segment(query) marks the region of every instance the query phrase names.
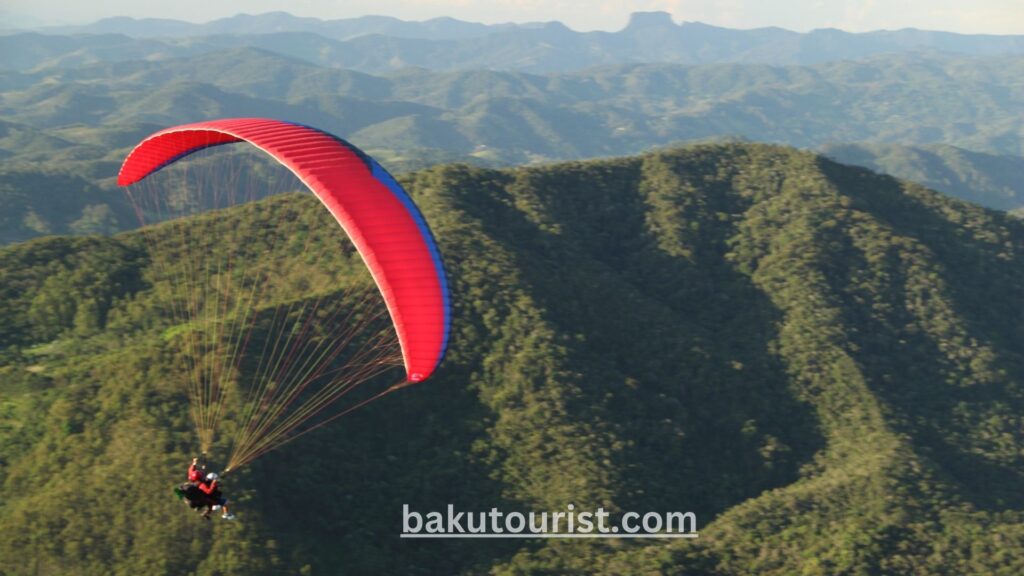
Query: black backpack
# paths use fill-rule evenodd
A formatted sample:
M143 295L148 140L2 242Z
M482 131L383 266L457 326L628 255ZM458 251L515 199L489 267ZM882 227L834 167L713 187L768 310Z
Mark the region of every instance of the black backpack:
M185 501L193 508L198 508L205 505L206 495L194 484L190 482L186 482L174 488L174 493L181 499Z

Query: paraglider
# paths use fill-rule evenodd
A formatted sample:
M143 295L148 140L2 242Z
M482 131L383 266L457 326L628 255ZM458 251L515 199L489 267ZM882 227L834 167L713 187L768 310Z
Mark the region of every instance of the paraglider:
M167 221L172 201L165 189L139 190L135 184L201 150L233 143L248 143L290 171L325 207L363 261L386 308L389 336L370 331L367 337L353 334L379 316L359 310L360 299L327 294L313 303L255 303L265 291L258 272L233 270L239 259L210 263L213 241L178 224L180 233L157 238L153 242L167 242L166 237L197 242L198 248L175 248L175 261L168 260L161 273L182 286L183 297L171 305L177 316L178 327L167 331L184 339L182 347L191 364L190 401L202 452L209 450L223 414L227 385L241 373L245 354L257 357L244 406L237 411L234 445L225 473L377 398L431 377L444 357L449 338L451 309L447 278L438 247L423 215L403 188L375 160L342 139L312 127L269 119L242 118L207 121L164 129L146 138L128 154L117 176L145 225L148 216ZM405 379L326 417L324 411L362 382L373 379L393 365L387 342L395 336ZM201 507L226 506L218 492L218 478L200 478L194 461L186 484L175 490L184 501ZM259 349L253 342L257 323L269 334Z
M428 379L440 363L446 350L450 326L450 306L446 275L436 243L421 213L401 186L374 160L344 140L313 128L269 119L243 118L203 122L172 127L151 135L133 149L123 163L117 181L120 186L131 185L166 166L202 149L235 142L248 142L267 153L294 173L324 204L347 234L363 258L386 302L402 347L408 382L415 383Z
M200 513L204 519L209 519L211 512L223 509L222 518L226 520L232 520L236 517L229 511L227 498L222 494L219 483L219 475L213 472L205 473L205 469L197 467L198 458L193 458L188 470L188 481L174 488L175 495L192 509Z

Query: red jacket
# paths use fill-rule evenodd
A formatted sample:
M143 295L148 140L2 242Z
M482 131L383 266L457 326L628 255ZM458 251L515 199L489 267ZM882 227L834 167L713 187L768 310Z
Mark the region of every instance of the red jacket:
M188 480L191 482L201 482L203 478L203 472L197 468L195 464L191 464L188 469Z
M217 489L218 482L219 481L215 480L209 483L201 482L198 485L199 489L208 495L212 495Z

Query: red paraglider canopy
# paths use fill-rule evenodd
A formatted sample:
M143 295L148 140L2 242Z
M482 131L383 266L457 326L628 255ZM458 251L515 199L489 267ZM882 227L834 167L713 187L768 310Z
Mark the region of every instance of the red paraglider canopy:
M444 356L450 327L450 303L446 276L436 244L419 210L398 183L374 160L344 140L314 128L270 119L241 118L210 121L172 127L153 134L136 146L123 163L118 178L118 185L129 185L193 152L212 146L243 141L255 145L292 171L325 205L348 235L365 262L383 296L398 336L409 382L421 382L432 374Z

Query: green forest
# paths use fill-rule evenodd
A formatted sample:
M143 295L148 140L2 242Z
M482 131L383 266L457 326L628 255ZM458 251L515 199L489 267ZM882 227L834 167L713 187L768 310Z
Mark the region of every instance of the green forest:
M440 245L451 283L453 314L450 349L435 378L381 399L253 462L225 479L238 521L203 521L172 497L197 446L168 308L179 295L156 263L174 261L181 239L166 225L104 236L132 216L101 199L80 201L67 225L23 233L53 234L0 248L0 574L257 574L849 574L1024 574L1024 307L1024 221L910 183L792 148L762 144L720 143L677 147L638 156L501 169L453 163L405 173L397 178L420 206ZM272 306L323 298L347 306L332 286L366 281L352 251L338 251L327 273L305 267L293 244L266 242L284 219L297 228L304 245L330 242L331 216L310 196L289 192L187 221L214 251L260 268L273 288ZM692 540L400 540L402 503L419 510L443 509L449 502L464 510L562 510L567 504L613 511L695 511L700 537ZM54 176L49 193L104 193Z

